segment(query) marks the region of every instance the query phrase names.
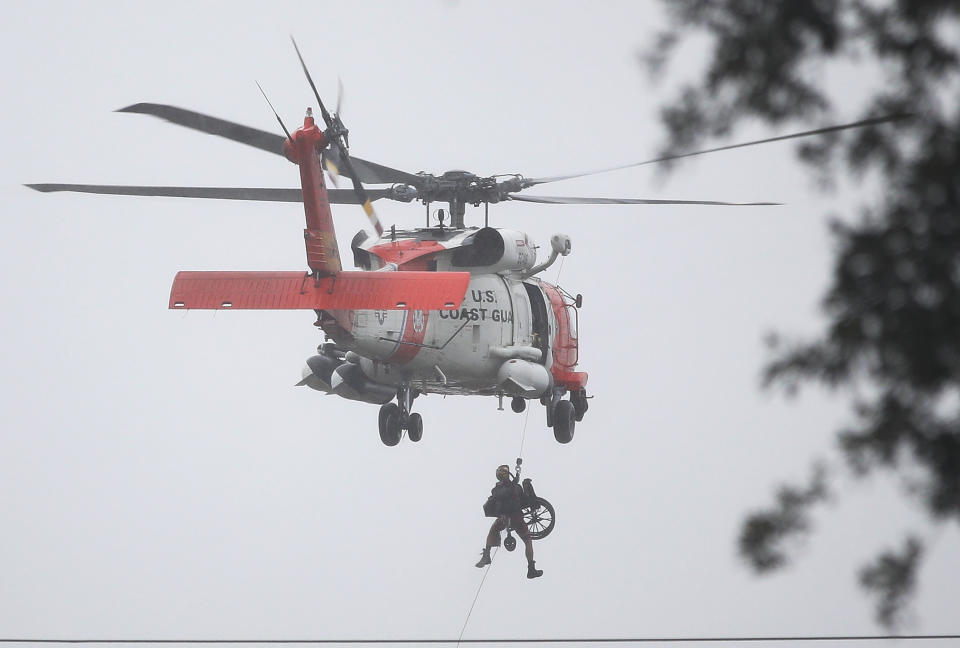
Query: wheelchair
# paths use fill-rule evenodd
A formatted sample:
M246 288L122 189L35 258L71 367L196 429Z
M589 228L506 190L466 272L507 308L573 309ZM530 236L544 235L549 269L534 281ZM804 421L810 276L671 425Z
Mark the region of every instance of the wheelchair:
M521 513L528 532L532 540L542 539L551 533L555 525L555 511L553 505L545 499L536 495L531 479L525 478L522 482L523 494ZM506 536L503 542L504 548L508 551L513 551L516 547L516 538L512 536L513 527L508 523Z

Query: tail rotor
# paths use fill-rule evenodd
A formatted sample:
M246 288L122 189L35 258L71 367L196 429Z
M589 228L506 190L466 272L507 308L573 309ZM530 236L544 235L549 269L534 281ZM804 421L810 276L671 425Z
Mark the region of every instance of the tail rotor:
M339 149L329 148L324 151L322 162L331 183L335 188L339 188L340 162ZM338 94L336 108L332 118L342 127L342 122L340 118L342 106L343 94L343 85L342 80L338 77ZM344 143L347 149L349 149L348 131L344 127Z
M331 156L326 156L325 165L329 172L331 163L337 171L341 165L351 179L355 193L377 235L382 236L384 230L376 213L369 197L351 164L348 151L348 131L344 126L339 116L339 107L340 101L338 97L338 112L333 115L326 109L295 40L291 35L291 39L305 75L317 101L318 107L327 129L325 135L333 150L337 152L337 159L329 162Z

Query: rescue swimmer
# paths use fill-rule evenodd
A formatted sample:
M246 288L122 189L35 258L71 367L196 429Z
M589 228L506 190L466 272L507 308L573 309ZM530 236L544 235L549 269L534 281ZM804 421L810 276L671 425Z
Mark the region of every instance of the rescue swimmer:
M501 531L509 527L515 530L525 545L525 555L528 561L527 578L531 579L543 576L543 570L537 569L534 562L533 542L522 514L524 491L519 483L519 470L512 478L508 465L500 465L496 470L497 482L484 506L484 511L487 517L497 517L490 528L481 557L475 567L482 568L491 564L490 548L501 545Z

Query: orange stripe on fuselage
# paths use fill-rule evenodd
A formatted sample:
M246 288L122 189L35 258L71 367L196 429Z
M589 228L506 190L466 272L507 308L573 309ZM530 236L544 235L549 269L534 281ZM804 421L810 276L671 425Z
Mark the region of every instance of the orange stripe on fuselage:
M410 362L419 352L425 336L430 311L416 310L406 312L406 319L400 343L388 361L397 364L404 364Z
M565 304L562 295L556 287L546 282L541 280L540 284L549 300L557 322L558 329L551 345L554 361L550 369L556 384L563 385L570 389L583 389L586 385L588 376L586 372L573 371L578 359L578 341L572 337L568 311L569 306Z
M429 240L423 241L415 239L403 239L398 241L382 243L369 248L368 252L378 257L387 263L391 262L397 264L400 270L427 270L428 256L446 249L438 242Z

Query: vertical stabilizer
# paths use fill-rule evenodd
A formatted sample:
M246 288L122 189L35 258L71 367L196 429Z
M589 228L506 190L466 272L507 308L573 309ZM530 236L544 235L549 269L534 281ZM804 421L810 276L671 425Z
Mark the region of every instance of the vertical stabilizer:
M320 152L328 145L325 136L315 123L311 110L308 108L303 127L295 131L291 138L284 141L284 153L286 157L299 166L306 223L304 234L308 266L315 275L322 276L334 275L341 271L341 264L329 201L320 165Z

